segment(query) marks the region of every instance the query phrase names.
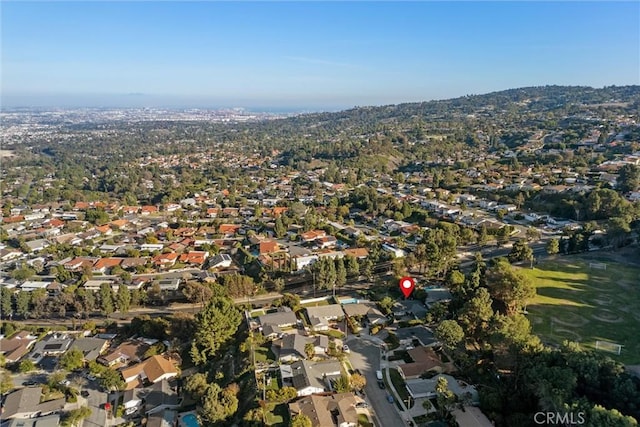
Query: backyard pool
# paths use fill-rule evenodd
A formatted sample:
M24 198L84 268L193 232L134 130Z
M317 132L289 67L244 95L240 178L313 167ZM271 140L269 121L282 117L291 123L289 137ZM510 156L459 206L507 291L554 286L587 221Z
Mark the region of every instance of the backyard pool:
M199 424L197 418L193 413L188 413L190 414L185 414L181 419L181 426L184 427L199 427Z

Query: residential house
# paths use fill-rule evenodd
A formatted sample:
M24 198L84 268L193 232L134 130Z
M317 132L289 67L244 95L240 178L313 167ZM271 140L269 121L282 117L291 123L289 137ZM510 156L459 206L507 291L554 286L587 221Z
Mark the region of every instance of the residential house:
M335 247L337 243L337 239L333 236L327 236L317 239L316 241L319 247L324 249L325 248L330 248Z
M115 267L120 265L123 259L124 258L105 257L107 258L102 258L96 261L92 268L94 273L95 272L104 274L108 274Z
M305 415L311 422L311 427L328 427L332 426L343 427L356 427L358 424L358 415L355 408L356 399L353 393L340 393L331 395L310 395L289 404L289 410L292 417L299 414Z
M142 257L133 257L131 258L123 258L121 263L120 265L123 269L127 270L136 269L136 267L140 266L144 266L148 262L148 258Z
M65 269L71 271L82 271L86 269L91 269L98 258L81 257L77 257L69 261L63 265Z
M146 205L141 207L140 212L141 215L147 215L154 214L158 212L158 207L156 206Z
M177 392L177 384L175 384L175 380L169 380L168 377L158 380L148 387L140 390L136 393L137 397L142 400L145 414L155 414L160 413L166 410L171 410L178 409L182 404L182 399Z
M43 339L35 343L28 358L34 363L37 364L46 356L60 356L68 350L73 340L72 338L64 334L54 333L50 333Z
M303 242L311 242L316 240L317 239L321 238L326 237L326 232L322 230L312 230L307 232L300 234L300 237Z
M312 342L314 346L314 350L315 356L326 356L329 348L329 337L325 335L318 335L314 337Z
M158 283L161 291L177 291L182 281L180 278L175 278L171 279L164 279L158 280Z
M368 250L365 248L353 248L349 249L344 249L345 256L352 256L358 259L364 259L368 257Z
M263 255L264 254L268 254L272 253L277 252L280 250L279 245L276 241L268 240L264 240L259 243L259 254Z
M126 365L130 363L140 362L143 356L150 346L142 341L134 341L130 340L122 343L112 350L103 356L98 357L97 361L103 365L111 367L117 365Z
M316 331L324 331L328 330L330 326L330 322L335 321L344 317L344 312L340 304L332 304L328 305L315 307L307 307L306 309L311 328Z
M26 241L25 244L29 249L32 252L39 252L43 250L51 245L47 240L43 239L38 239L36 240Z
M230 255L226 254L219 254L209 259L208 266L210 268L215 268L213 269L222 268L229 268L232 264L232 259Z
M45 416L40 416L33 418L12 418L6 426L7 427L56 427L60 426L60 414L53 414Z
M65 399L61 398L42 402L43 395L42 391L43 387L24 387L9 394L4 401L2 408L2 419L34 418L39 416L43 416L56 413L62 410L65 404Z
M174 427L177 425L178 415L177 411L173 410L164 410L149 415L146 422L145 427Z
M179 254L172 252L164 253L156 255L153 259L154 264L159 267L164 268L168 268L174 265L178 259Z
M109 286L115 291L117 290L119 285L113 280L101 279L91 279L93 280L88 280L82 285L84 289L92 291L99 291L103 284L107 284Z
M95 360L108 348L109 342L108 340L97 338L90 337L86 338L79 338L74 340L70 348L77 348L82 352L84 360L88 362L89 361Z
M305 360L301 360L289 365L281 365L281 375L284 385L293 386L297 391L297 396L306 396L317 393L322 393L332 389L331 380L335 380L341 376L341 363L333 360L316 362Z
M40 289L46 289L49 285L49 284L53 282L37 281L26 281L19 286L21 291L31 292L32 291Z
M443 378L447 380L449 390L451 390L458 398L469 398L472 403L477 404L479 403L478 394L474 386L470 385L463 381L446 374L440 374L428 379L411 379L405 382L407 389L414 399L425 398L431 398L436 396L436 388L439 378Z
M37 340L37 336L32 336L28 331L21 331L11 337L12 338L6 338L0 339L0 354L4 355L5 361L8 363L13 363L17 362L25 355L29 352L29 350Z
M296 271L301 271L310 266L318 260L318 255L298 255L293 257L295 264Z
M168 357L160 355L154 355L135 365L125 368L120 371L128 389L135 388L146 383L155 383L178 376L178 370L175 362Z
M266 337L271 339L282 334L282 328L289 328L295 326L297 323L297 319L294 312L288 307L279 307L278 311L276 312L263 315L258 318L263 333Z
M401 345L412 345L415 339L419 342L424 346L432 346L437 344L437 340L430 329L423 325L414 326L405 328L398 328L396 331L396 335Z
M179 259L181 263L194 266L203 266L209 254L205 251L189 251L191 252L181 254Z
M382 314L375 304L370 302L361 302L363 303L347 304L342 306L343 310L347 317L352 318L358 321L361 321L365 319L372 325L381 324L385 324L388 320L388 318Z
M423 374L429 372L439 373L448 372L454 370L455 368L449 364L449 366L441 361L440 357L436 353L433 348L420 346L407 351L413 362L402 364L398 366L398 371L405 380L417 378Z
M296 333L294 334L290 334L284 335L282 339L273 342L274 353L278 354L278 361L283 362L290 362L300 360L306 358L305 347L308 341L305 337Z
M219 227L218 232L221 234L225 235L225 237L232 237L237 233L240 228L240 225L236 224L221 224Z

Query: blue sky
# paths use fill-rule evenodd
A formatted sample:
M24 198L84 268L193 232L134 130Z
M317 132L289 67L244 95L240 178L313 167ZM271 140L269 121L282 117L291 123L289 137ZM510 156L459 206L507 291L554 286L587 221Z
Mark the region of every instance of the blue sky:
M2 2L2 67L1 85L3 105L51 104L175 104L199 106L346 107L439 99L525 86L550 84L603 86L640 83L640 3L636 2L330 2L65 2Z

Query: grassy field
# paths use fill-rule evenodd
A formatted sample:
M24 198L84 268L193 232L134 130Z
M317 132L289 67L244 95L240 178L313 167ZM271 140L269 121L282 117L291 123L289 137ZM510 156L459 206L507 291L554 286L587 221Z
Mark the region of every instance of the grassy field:
M627 364L640 364L640 341L639 337L640 325L640 268L614 262L605 258L599 259L583 256L568 256L541 263L534 269L522 268L521 271L532 280L537 289L537 295L527 308L534 333L540 336L543 341L558 344L565 340L576 341L586 348L595 349L596 341L606 341L623 345L620 356L607 352L613 358ZM602 262L607 264L606 270L591 268L589 262Z

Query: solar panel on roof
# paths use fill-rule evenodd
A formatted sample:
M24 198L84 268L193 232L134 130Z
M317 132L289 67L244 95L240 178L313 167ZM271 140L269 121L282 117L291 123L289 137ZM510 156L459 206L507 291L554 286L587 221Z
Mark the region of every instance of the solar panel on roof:
M46 350L57 350L61 349L63 345L59 343L55 344L49 344L45 345L43 349Z

